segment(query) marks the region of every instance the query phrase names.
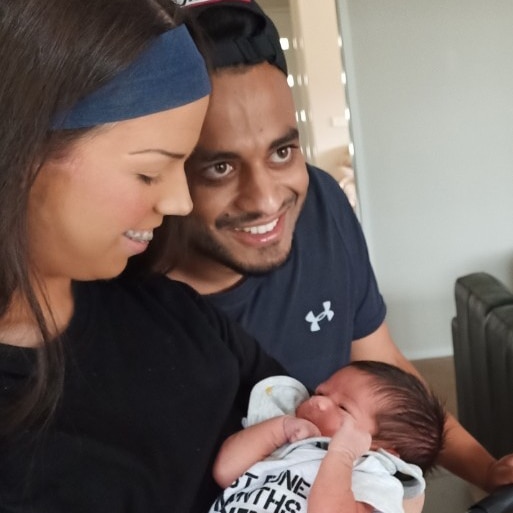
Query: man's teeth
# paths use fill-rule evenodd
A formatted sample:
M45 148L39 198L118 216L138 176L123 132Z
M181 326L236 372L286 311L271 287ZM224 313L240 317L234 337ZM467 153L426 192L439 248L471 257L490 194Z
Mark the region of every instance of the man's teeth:
M153 232L151 231L140 231L128 230L125 234L127 237L135 241L140 242L148 242L152 240L153 236Z
M269 232L273 230L276 226L278 222L278 219L277 219L267 224L250 227L246 227L238 229L239 231L243 231L254 235L264 234Z

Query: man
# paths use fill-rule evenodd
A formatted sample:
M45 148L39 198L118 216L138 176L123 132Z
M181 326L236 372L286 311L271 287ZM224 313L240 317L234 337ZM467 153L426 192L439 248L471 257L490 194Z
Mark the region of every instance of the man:
M361 228L343 192L335 181L325 173L306 164L300 151L293 99L286 80L286 65L275 26L253 0L188 0L188 11L205 32L212 63L212 93L206 118L196 150L185 165L194 206L190 217L172 220L169 228L178 232L184 247L172 247L174 254L162 252L162 258L170 277L187 283L237 320L295 377L312 389L349 360L381 360L418 374L393 343L385 322L385 306L374 277ZM439 462L458 475L486 490L513 481L513 456L497 462L450 416L447 426L447 444Z
M340 187L328 174L306 165L300 149L294 102L286 78L286 64L275 27L256 4L237 1L210 3L194 2L188 11L198 14L199 24L214 23L207 33L222 34L222 52L213 51L213 93L199 145L186 166L195 212L184 221L174 220L187 247L180 250L170 276L188 283L238 320L259 340L265 349L282 363L292 375L312 389L351 359L351 342L372 335L387 335L384 324L385 306L374 277L360 225ZM243 30L253 36L230 46L234 20L245 25ZM221 15L219 9L229 9L227 16ZM240 62L248 65L242 68L236 66Z

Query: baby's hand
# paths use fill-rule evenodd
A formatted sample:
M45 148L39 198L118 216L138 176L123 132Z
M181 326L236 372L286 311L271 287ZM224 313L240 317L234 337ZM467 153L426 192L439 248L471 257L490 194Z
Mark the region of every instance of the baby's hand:
M343 452L349 455L353 461L370 449L372 438L369 432L360 428L353 417L348 413L346 413L342 424L338 431L333 436L329 445L329 451L334 451Z
M283 418L283 428L286 439L289 442L293 442L312 437L321 436L320 430L311 422L307 420L288 415Z

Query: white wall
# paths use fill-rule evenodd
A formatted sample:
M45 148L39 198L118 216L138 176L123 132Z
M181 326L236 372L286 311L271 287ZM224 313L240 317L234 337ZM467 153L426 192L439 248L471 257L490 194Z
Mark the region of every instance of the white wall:
M450 322L454 314L453 287L456 277L484 269L512 286L513 228L513 2L508 0L337 0L342 29L355 155L362 221L377 276L389 309L388 320L395 340L409 358L418 358L452 354Z

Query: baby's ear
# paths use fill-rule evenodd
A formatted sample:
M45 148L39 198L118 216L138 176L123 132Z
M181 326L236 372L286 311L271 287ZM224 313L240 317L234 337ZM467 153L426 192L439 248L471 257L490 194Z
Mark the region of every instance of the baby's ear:
M379 449L382 449L397 457L401 457L398 451L388 443L384 443L377 440L373 439L371 443L371 445L370 450L374 450L375 451Z

